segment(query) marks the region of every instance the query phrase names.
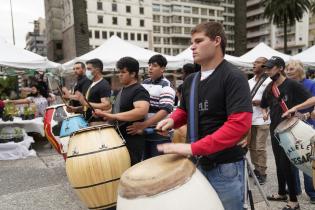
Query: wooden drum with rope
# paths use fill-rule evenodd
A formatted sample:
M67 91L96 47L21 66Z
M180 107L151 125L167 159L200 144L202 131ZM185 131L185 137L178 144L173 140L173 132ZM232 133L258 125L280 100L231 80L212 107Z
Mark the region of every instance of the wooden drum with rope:
M129 154L124 142L112 125L102 125L85 128L77 131L70 137L66 163L66 172L70 183L81 200L89 209L104 209L116 206L118 184L122 173L130 167L130 159Z

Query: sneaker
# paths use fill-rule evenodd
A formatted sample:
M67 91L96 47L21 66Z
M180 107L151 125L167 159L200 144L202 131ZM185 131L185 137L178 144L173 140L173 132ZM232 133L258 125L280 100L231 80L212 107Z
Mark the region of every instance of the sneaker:
M310 197L310 202L311 204L315 204L315 197Z

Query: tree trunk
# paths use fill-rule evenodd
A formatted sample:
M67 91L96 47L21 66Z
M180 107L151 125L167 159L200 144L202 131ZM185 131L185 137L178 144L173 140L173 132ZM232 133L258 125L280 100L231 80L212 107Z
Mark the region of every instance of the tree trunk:
M233 53L237 56L240 56L246 53L247 51L247 39L246 34L247 36L246 24L247 20L246 19L246 0L235 0L234 3L235 18L234 19L235 24L234 29L234 38L235 42L234 45L235 53Z
M287 54L288 54L287 49L287 19L285 15L284 20L284 27L283 25L284 33L284 53Z

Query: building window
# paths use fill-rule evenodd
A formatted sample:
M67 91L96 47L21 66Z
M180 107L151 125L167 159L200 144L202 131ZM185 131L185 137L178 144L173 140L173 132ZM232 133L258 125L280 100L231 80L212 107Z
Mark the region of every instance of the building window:
M126 13L131 13L131 6L127 5L126 8Z
M191 7L187 6L184 6L183 9L184 13L191 13Z
M124 32L124 40L128 40L129 36L128 38L128 33L126 32Z
M113 12L117 12L117 4L116 3L112 3L112 10Z
M163 16L163 23L170 23L170 17L166 16Z
M173 27L173 33L177 34L181 34L182 33L181 28L182 27Z
M153 40L154 44L161 44L161 38L159 37L154 37Z
M160 53L161 53L161 48L154 48L154 51Z
M195 7L192 8L192 13L195 14L199 14L199 8Z
M170 38L164 38L164 42L163 40L164 44L170 44Z
M110 37L112 37L114 34L114 32L110 31L109 35L110 33Z
M170 28L168 27L163 27L163 30L164 34L170 34Z
M159 23L160 21L160 15L153 15L153 22L155 22Z
M137 40L140 41L142 40L142 36L139 32L137 35Z
M117 17L112 17L112 23L113 25L117 25L118 21L117 22Z
M89 38L92 38L92 32L93 31L89 30Z
M100 24L104 23L103 22L103 16L97 16L98 21L96 21Z
M186 24L190 24L191 22L191 18L189 17L184 17L184 23Z
M173 23L181 23L182 21L181 16L173 16Z
M95 39L99 39L100 37L100 33L97 29L94 33L94 35Z
M181 6L179 5L173 5L172 8L172 12L181 12Z
M102 37L103 39L107 39L107 31L102 31Z
M190 34L191 32L191 28L189 27L184 27L184 33L186 34Z
M148 41L148 35L146 34L143 35L143 40L146 41Z
M192 22L193 20L193 24L199 24L199 19L197 18L193 18Z
M132 25L131 20L132 19L128 18L126 20L126 24L127 26L131 26Z
M102 10L103 8L102 2L97 2L97 10Z
M171 8L170 5L163 5L162 7L162 11L166 13L170 13L171 12Z
M153 32L156 33L160 33L160 26L153 26Z
M160 5L158 4L153 4L152 7L153 12L160 12Z
M121 32L118 32L116 33L119 38L121 38Z
M135 40L135 34L134 33L130 33L130 38L131 40Z
M205 8L201 8L201 15L209 15L207 13L207 9Z
M144 20L140 20L140 27L144 27L145 25L145 24Z
M140 7L139 10L139 12L140 14L144 14L144 7Z
M57 50L61 50L62 48L62 43L56 43L56 48Z
M171 53L171 49L169 48L164 48L164 53L170 55Z

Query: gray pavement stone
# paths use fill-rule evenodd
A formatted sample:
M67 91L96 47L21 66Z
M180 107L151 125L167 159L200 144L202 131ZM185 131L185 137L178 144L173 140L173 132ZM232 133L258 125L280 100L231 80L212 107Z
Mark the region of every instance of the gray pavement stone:
M34 148L39 156L20 160L8 161L0 161L0 210L44 210L48 209L57 210L77 210L86 209L80 201L67 181L65 170L65 163L62 157L52 149L48 149L40 146ZM261 186L266 195L277 192L277 183L274 159L269 138L267 151L268 153L268 175L266 184ZM257 188L253 183L253 179L249 177L250 187L253 193L255 206L255 210L263 210L268 209L264 201ZM303 192L299 199L301 210L315 210L315 205L310 204L307 195ZM272 210L280 210L285 206L285 202L270 202ZM301 175L301 184L303 179Z

